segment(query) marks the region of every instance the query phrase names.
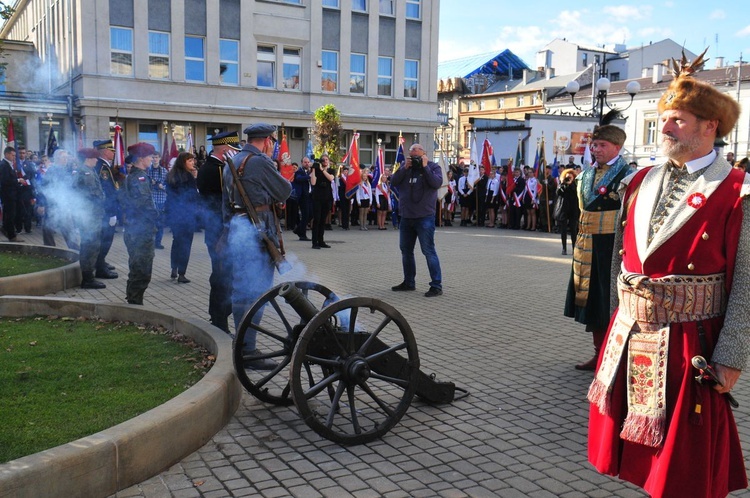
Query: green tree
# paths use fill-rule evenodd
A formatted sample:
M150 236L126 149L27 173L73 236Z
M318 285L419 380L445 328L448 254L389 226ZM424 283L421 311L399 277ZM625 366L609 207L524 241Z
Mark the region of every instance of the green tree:
M0 18L6 23L12 16L15 11L13 7L8 3L0 0ZM0 62L0 76L3 75L8 64L4 62ZM2 40L0 40L0 58L3 58L3 53Z
M320 157L323 153L327 153L332 163L337 163L340 155L341 115L333 104L327 104L317 109L314 114L315 122L314 134L316 141L314 148L314 153L316 157Z

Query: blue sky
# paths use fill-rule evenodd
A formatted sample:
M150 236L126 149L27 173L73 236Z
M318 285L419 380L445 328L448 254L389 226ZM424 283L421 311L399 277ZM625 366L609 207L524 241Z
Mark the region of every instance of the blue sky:
M440 0L439 60L443 61L508 48L522 59L532 68L536 67L535 53L555 38L563 38L579 44L611 47L616 43L624 43L628 48L669 38L698 54L709 45L707 67L714 67L714 58L723 56L726 63L735 63L742 53L743 61L750 61L750 2L739 0L720 2L689 0L656 0L652 2L638 2L577 0L569 2L545 0L508 1L504 0Z

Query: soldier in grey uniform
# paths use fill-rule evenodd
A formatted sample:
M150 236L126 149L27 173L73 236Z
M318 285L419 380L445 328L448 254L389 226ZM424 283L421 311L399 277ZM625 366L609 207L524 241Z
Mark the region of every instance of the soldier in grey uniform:
M144 293L151 279L154 250L154 237L156 230L157 213L151 193L151 182L145 171L151 163L151 155L155 153L154 147L150 144L141 142L128 147L128 152L133 158L133 165L126 179L120 200L125 217L125 228L124 239L129 255L129 272L126 290L126 299L129 304L142 305Z
M87 289L97 289L106 288L105 284L94 279L95 264L100 250L101 238L101 221L104 211L104 194L95 168L98 156L97 150L92 148L85 148L78 151L78 158L83 162L83 166L74 171L73 178L73 186L80 203L75 206L74 218L80 234L80 241L79 262L82 274L82 280L81 287Z
M291 184L277 171L276 166L268 154L273 150L275 126L259 123L248 127L243 131L247 136L247 143L232 159L245 190L258 216L259 226L255 227L242 205L242 201L234 185L234 179L228 165L224 170L224 182L225 188L223 200L225 230L229 229L228 236L229 256L233 262L232 283L232 309L236 331L246 312L255 301L272 286L275 266L259 237L259 231L263 231L279 247L272 204L285 201L291 193ZM251 359L258 354L254 332L250 331L245 336L243 351L246 358L244 367L257 370L270 370L276 366L276 362L266 359Z

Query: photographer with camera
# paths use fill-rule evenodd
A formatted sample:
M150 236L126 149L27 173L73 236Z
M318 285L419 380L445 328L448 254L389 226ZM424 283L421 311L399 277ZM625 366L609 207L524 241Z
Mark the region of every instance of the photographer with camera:
M312 188L312 249L329 248L331 247L324 242L324 235L327 215L331 212L333 200L332 183L334 180L334 171L329 168L329 155L323 154L319 160L313 159L313 166L310 181Z
M575 180L575 170L570 168L564 170L560 176L562 180L557 190L557 196L553 211L554 218L558 225L560 232L562 244L562 255L567 255L567 235L570 231L571 239L571 245L574 246L577 237L578 229L578 220L580 216L580 211L579 202Z
M403 167L394 173L391 179L391 184L399 189L401 214L399 247L401 251L404 279L399 285L392 287L392 291L408 291L415 290L416 266L414 252L416 240L419 239L421 251L425 255L431 280L429 289L425 294L426 298L442 295L442 278L440 264L435 248L434 240L437 193L442 184L443 176L439 165L428 160L424 148L418 143L411 146Z

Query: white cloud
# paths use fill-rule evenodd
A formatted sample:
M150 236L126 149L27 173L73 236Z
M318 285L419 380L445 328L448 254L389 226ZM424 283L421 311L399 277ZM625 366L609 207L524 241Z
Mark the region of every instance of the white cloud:
M635 20L649 19L653 10L653 6L642 6L620 5L618 6L609 6L603 7L602 11L606 14L615 18L620 23L624 23Z
M750 36L750 25L747 26L736 33L735 36L742 37Z
M712 11L709 16L709 19L716 20L721 20L726 18L726 14L724 10L720 9L719 9Z

